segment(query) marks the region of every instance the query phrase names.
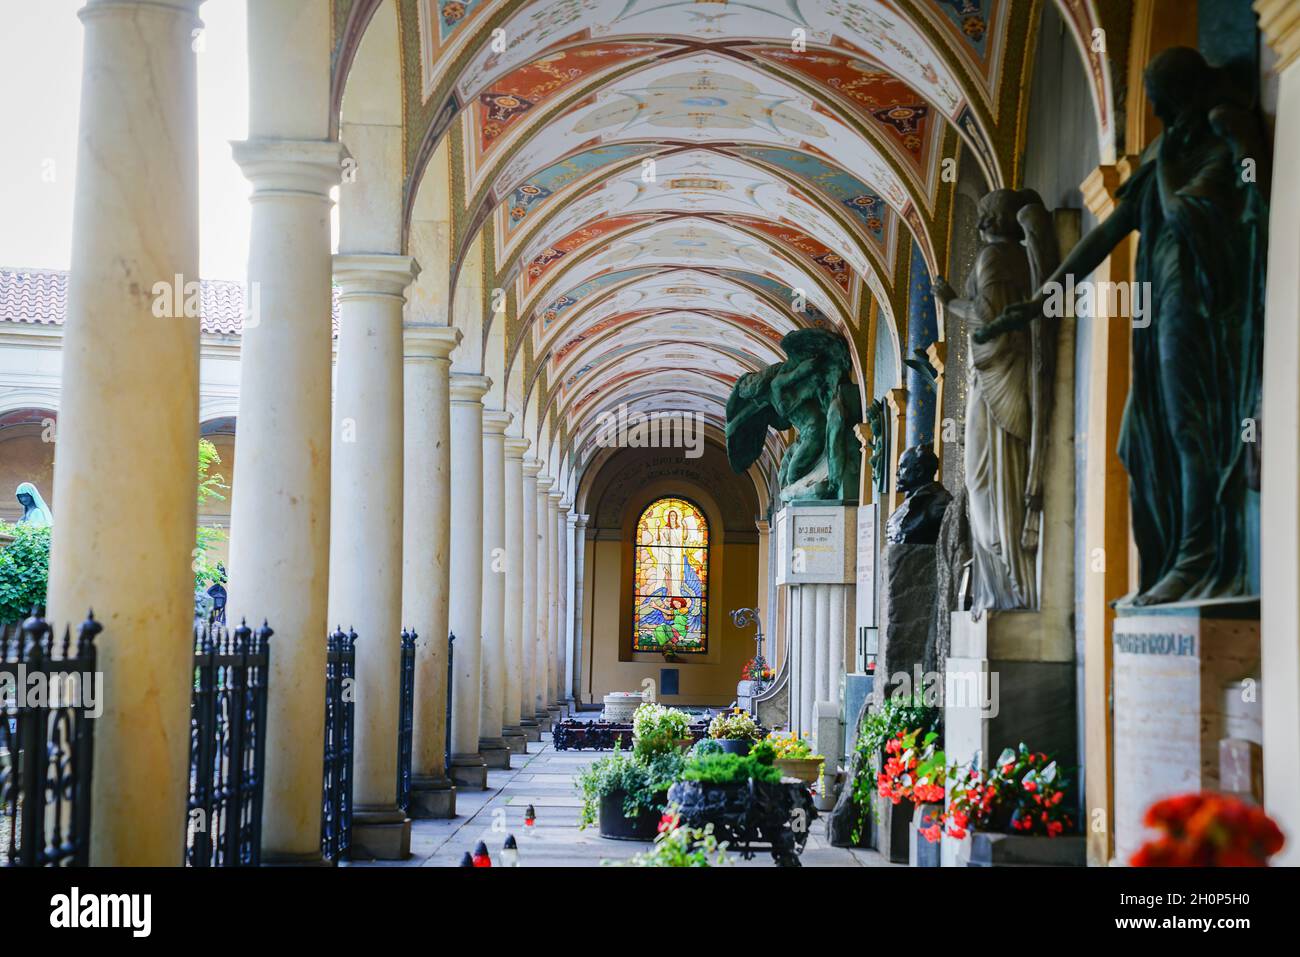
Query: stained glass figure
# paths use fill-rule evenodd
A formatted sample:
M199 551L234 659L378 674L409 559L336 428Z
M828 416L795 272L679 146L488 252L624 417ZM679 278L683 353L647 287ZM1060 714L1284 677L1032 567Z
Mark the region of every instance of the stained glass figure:
M652 502L642 513L637 524L635 538L633 651L668 654L701 654L707 652L707 605L708 527L706 518L697 506L679 497L665 497Z

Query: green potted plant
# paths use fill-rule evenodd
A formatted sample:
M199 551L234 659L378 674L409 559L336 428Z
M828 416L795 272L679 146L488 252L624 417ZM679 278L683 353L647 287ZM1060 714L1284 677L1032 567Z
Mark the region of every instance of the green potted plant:
M648 867L709 867L729 864L726 856L727 843L717 841L712 824L708 824L701 828L692 828L681 823L680 815L670 806L663 815L658 825L658 833L654 839L654 846L650 851L637 854L627 861L619 862L619 866Z
M578 775L575 781L582 795L579 829L598 822L600 835L609 839L647 841L654 838L669 787L681 772L684 759L679 749L673 747L649 756L623 752L617 745L611 754L594 762Z
M736 708L731 711L714 716L708 727L708 737L718 742L724 751L731 754L744 755L748 754L752 744L761 738L761 731L751 716L740 708Z

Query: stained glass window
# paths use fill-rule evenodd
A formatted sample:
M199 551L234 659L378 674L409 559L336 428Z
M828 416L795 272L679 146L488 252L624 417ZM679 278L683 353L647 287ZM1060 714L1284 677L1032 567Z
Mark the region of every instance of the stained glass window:
M635 534L633 651L701 654L707 651L707 605L708 525L702 511L692 503L677 497L665 497L652 502L639 517Z

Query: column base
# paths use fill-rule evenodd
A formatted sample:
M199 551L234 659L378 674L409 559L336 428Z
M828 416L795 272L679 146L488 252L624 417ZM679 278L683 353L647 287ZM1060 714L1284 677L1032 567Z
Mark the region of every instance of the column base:
M447 819L456 817L456 789L451 779L446 777L436 778L423 778L417 775L412 781L410 804L408 812L412 819Z
M548 713L551 719L551 725L559 723L564 720L564 714L561 708L554 706L548 707Z
M503 738L496 738L492 739L480 739L480 753L487 767L491 769L509 770L511 766L510 761L510 752Z
M352 860L404 860L410 856L411 820L399 809L382 808L369 810L357 809L354 813L350 854Z
M552 725L552 720L550 715L544 710L538 710L536 718L536 722L540 732L550 732Z
M520 722L521 733L523 734L527 742L540 742L541 738L541 729L538 723L535 719L526 719Z
M512 754L527 754L527 739L523 730L521 727L509 727L504 729L502 737L508 751Z
M452 755L447 768L448 775L457 787L472 790L487 790L487 767L481 754L475 754Z

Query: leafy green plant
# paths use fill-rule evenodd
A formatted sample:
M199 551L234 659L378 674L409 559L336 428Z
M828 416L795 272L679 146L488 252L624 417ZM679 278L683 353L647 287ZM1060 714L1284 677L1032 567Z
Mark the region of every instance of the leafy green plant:
M48 583L49 552L51 528L30 523L11 525L0 523L0 532L13 536L14 540L0 551L0 623L19 622L26 619L35 607L45 605Z
M771 764L764 764L752 757L724 753L720 754L708 754L688 759L681 774L681 779L716 785L741 784L751 779L767 783L778 783L781 779L781 772Z
M689 738L690 716L685 712L654 703L646 702L637 708L633 716L633 751L646 760L655 755L678 750L677 742Z
M198 526L192 565L195 576L195 591L205 590L223 577L215 561L209 556L212 550L227 540L227 533L219 527ZM200 438L198 445L197 488L197 503L200 509L211 500L225 501L223 492L230 490L221 474L211 474L212 467L221 464L221 458L214 444L206 438Z
M707 754L718 754L723 753L723 748L717 741L711 738L705 737L695 742L690 752L690 756L699 756Z
M664 812L652 850L635 855L625 862L620 862L620 866L647 867L702 867L721 866L730 863L726 856L727 843L718 841L714 834L713 824L708 824L701 830L682 825L674 808L670 807Z
M852 801L856 811L856 818L850 835L854 843L860 843L867 814L875 816L877 812L874 799L878 775L881 770L880 755L888 741L913 730L923 736L934 731L933 747L938 750L942 741L942 709L925 704L922 694L917 693L910 696L898 695L887 697L880 707L869 711L863 720L856 743L857 772L852 782Z
M597 760L576 776L575 783L582 795L582 802L579 827L584 828L597 820L601 799L619 790L624 791L623 813L627 817L634 817L643 810L653 809L657 799L681 774L685 758L677 748L647 757L622 751L618 744L609 756Z

